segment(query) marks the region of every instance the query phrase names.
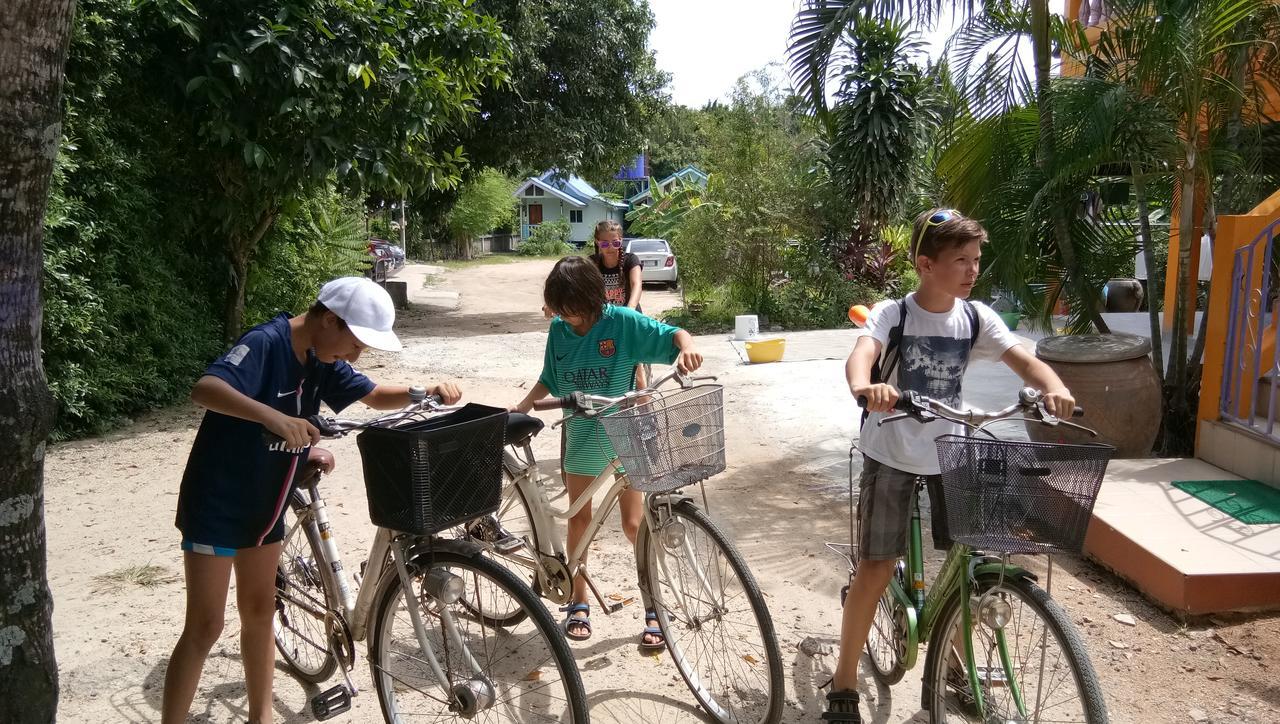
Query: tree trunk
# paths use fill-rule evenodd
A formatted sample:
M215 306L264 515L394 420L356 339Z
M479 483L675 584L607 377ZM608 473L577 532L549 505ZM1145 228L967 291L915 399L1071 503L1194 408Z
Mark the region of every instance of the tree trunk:
M249 266L258 243L271 227L276 214L274 210L269 209L262 213L252 229L246 232L238 230L232 232L228 239L228 260L231 266L232 277L224 312L224 340L229 343L238 338L242 331Z
M1049 14L1048 0L1032 0L1031 4L1033 53L1036 73L1036 97L1039 116L1038 166L1047 177L1054 167L1055 155L1055 131L1052 104L1049 98L1051 42L1049 32ZM1081 273L1080 263L1077 258L1062 202L1056 198L1052 203L1052 225L1054 240L1061 256L1065 273L1071 277ZM1078 302L1084 304L1087 317L1101 333L1110 333L1109 328L1101 316L1094 298L1079 298Z
M1135 163L1133 170L1133 181L1139 220L1139 235L1142 247L1144 263L1147 269L1147 303L1150 323L1153 365L1162 384L1165 376L1160 318L1157 301L1163 298L1158 291L1161 270L1158 269L1155 260L1149 216L1149 208L1144 176Z
M0 693L0 722L54 722L59 688L51 625L52 601L47 582L43 487L43 456L55 409L43 372L41 354L41 293L43 225L52 170L61 135L61 91L74 7L74 0L8 0L0 5L0 190L0 299L0 428L0 439L5 440L4 464L0 466Z

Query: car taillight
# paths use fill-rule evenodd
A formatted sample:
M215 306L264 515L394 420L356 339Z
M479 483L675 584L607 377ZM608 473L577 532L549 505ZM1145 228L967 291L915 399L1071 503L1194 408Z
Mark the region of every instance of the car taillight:
M668 255L663 266L669 268L674 266L675 262L675 257L672 255Z

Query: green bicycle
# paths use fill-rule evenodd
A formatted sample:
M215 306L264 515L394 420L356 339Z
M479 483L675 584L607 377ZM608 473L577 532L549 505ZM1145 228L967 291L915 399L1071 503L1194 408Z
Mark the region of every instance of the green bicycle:
M995 413L957 409L914 393L905 393L897 405L899 413L883 419L881 425L909 418L924 422L942 418L966 426L968 435L942 435L936 442L941 465L944 506L952 544L931 587L925 587L919 494L926 484L917 479L907 558L899 561L890 585L879 601L866 647L874 678L889 687L917 664L919 644L927 640L922 700L932 722L1079 722L1102 724L1108 721L1102 690L1080 634L1051 595L1052 559L1048 562L1045 588L1040 588L1037 575L1011 562L1010 555L1080 551L1103 475L1114 449L1102 444L1073 445L1001 440L985 429L994 422L1023 420L1092 430L1052 417L1041 404L1040 392L1023 388L1017 403ZM851 577L858 566L852 506L854 448L850 449L851 545L827 544L849 560ZM842 606L848 588L841 591Z

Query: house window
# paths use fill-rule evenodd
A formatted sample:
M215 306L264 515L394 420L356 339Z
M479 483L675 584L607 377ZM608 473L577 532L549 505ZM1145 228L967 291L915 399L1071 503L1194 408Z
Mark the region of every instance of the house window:
M544 191L541 187L537 186L531 186L528 190L526 194L528 196L535 196L540 197L544 195Z
M580 210L569 210L569 222L575 224L579 224L583 222L583 212Z

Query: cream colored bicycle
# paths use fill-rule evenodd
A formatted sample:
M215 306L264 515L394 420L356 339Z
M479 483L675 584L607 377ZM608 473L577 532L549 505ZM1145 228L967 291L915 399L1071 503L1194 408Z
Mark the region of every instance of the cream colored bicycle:
M784 694L782 662L774 629L763 595L740 552L703 509L686 491L726 468L722 388L717 385L693 385L694 380L673 369L647 387L615 398L582 394L536 402L539 410L563 409L600 423L618 455L580 497L564 511L555 510L546 496L550 478L540 473L530 442L544 427L538 418L512 413L504 460L505 485L499 511L466 527L468 539L481 543L549 600L562 605L570 601L575 575L583 575L606 614L620 610L622 603L606 603L589 578L585 560L590 545L627 487L645 494L644 517L634 544L638 578L644 608L653 610L674 663L701 706L717 721L761 724L780 720ZM576 549L566 552L555 521L572 519L605 485L609 488ZM510 611L485 610L495 622L510 621L526 615L513 607ZM679 388L658 389L673 378L681 384Z

